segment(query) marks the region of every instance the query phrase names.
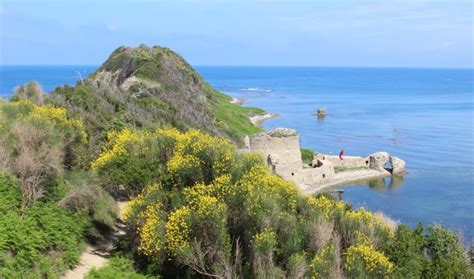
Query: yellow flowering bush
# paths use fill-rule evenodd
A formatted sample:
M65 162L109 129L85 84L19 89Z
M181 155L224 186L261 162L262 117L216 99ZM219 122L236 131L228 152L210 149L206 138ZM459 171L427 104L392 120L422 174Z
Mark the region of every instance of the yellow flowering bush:
M191 214L191 210L188 206L184 206L169 214L168 221L166 224L166 236L167 246L170 251L176 256L180 250L184 248L189 248L190 244L190 228Z
M203 183L199 183L191 187L185 188L183 191L183 195L188 203L190 205L194 207L198 206L200 198L204 196L208 196L214 198L220 202L225 203L228 198L232 193L232 188L230 184L231 176L228 174L216 178L212 184L207 185Z
M31 122L35 123L42 122L57 128L57 136L64 136L63 140L70 142L75 141L82 144L86 143L87 137L83 124L80 120L70 119L67 115L67 110L64 108L60 108L49 105L40 106L26 99L21 99L14 102L4 103L0 105L0 112L2 121L4 125L8 125L10 121L18 120L24 123L27 122Z
M107 134L107 145L105 145L102 152L96 160L92 162L91 167L95 170L99 169L103 167L113 160L120 156L127 155L128 151L128 147L132 145L138 145L143 144L144 137L139 132L130 130L128 128L121 131L112 131Z
M311 262L311 268L312 278L329 278L331 269L334 264L334 248L333 243L329 243L331 244L326 245L323 249L316 254Z
M249 215L256 214L262 212L269 215L273 207L272 203L275 202L285 209L295 213L297 203L298 191L294 185L286 181L281 178L271 174L267 167L262 164L257 164L246 173L245 173L239 182L238 185L242 190L247 200L247 209Z
M27 152L29 156L34 156L33 152L39 152L43 149L47 149L46 153L51 156L47 160L44 154L33 159L37 164L44 159L46 164L56 165L53 169L59 170L58 164L53 163L62 159L61 164L69 168L80 164L81 148L84 148L87 141L87 136L82 122L78 120L69 118L66 109L47 105L40 106L26 99L21 99L17 101L0 103L0 131L2 138L9 144L8 149L12 151L12 155L20 157L22 152ZM38 172L45 174L45 170L39 170L37 167ZM12 157L12 164L16 164L13 159Z
M163 220L163 210L161 202L154 202L147 206L144 212L144 217L145 221L139 232L140 236L140 243L139 250L144 254L148 256L158 254L161 250L164 244L164 227L165 223Z
M375 236L381 240L386 240L393 239L394 235L394 231L383 219L371 212L366 210L362 207L357 210L349 210L345 212L344 218L347 231L359 232L358 236L360 240L362 233L367 237L369 235L375 234Z
M320 211L326 220L333 218L336 214L344 212L345 206L344 202L340 201L335 201L335 200L324 195L321 195L317 197L311 196L307 197L307 201L309 205Z
M172 186L181 189L202 182L208 184L218 177L229 173L235 156L235 148L226 140L203 133L197 130L192 130L186 133L181 133L174 129L162 129L152 132L123 129L124 130L108 132L107 142L98 158L91 163L92 168L110 179L113 185L123 185L132 192L137 193L147 185L158 181L164 172L174 181Z
M267 228L262 231L254 236L254 251L260 255L270 254L273 253L273 252L276 247L277 242L276 237L276 233L272 230L268 228Z
M361 244L355 245L349 247L345 253L345 257L344 268L349 275L354 277L363 276L365 274L379 278L382 277L387 277L393 272L394 266L385 255L381 252L376 251L372 246L365 244Z
M172 158L167 163L168 172L172 175L178 184L188 184L202 181L209 183L216 178L224 174L228 173L231 168L235 153L235 148L226 140L218 137L214 137L196 130L192 130L178 137Z

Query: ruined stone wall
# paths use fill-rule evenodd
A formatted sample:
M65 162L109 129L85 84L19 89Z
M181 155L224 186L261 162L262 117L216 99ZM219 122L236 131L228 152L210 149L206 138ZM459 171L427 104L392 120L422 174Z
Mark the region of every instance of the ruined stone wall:
M322 154L318 154L314 157L316 161L313 161L313 164L317 164L317 160L319 160L323 162L330 162L334 167L339 166L343 167L352 168L369 167L370 162L369 157L349 156L344 156L342 161L338 156L330 156Z
M331 166L327 166L323 165L323 166L316 168L307 168L302 170L298 178L300 179L302 183L311 185L314 184L321 184L326 183L330 181L335 178L335 173L333 167Z
M303 191L307 191L313 187L328 185L350 181L356 179L364 179L388 175L395 173L403 173L405 166L405 162L397 157L391 157L387 152L380 152L372 154L367 157L347 156L342 160L337 156L332 156L321 154L314 156L312 167L303 167L299 142L299 136L297 132L293 130L284 128L278 128L267 132L245 138L246 149L243 151L261 154L263 160L268 164L269 168L284 179L296 183ZM389 159L393 166L393 171L385 170L384 168L385 164ZM336 174L334 167L345 167L348 171L343 171ZM369 169L357 169L363 167L371 168Z
M277 131L279 129L275 129L268 133L264 133L248 138L249 151L261 154L266 163L269 155L273 158L277 158L278 163L275 166L275 171L280 175L284 177L289 177L294 176L301 170L303 165L299 143L299 136L295 131L288 129Z

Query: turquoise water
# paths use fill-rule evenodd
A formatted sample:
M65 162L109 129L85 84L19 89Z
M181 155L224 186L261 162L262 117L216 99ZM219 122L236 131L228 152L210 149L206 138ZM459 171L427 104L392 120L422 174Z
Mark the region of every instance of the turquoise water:
M246 99L246 105L260 107L274 113L279 113L281 117L264 122L263 126L267 129L284 126L300 131L302 146L326 153L337 154L342 147L347 155L366 155L373 152L384 150L407 161L408 174L402 179L393 180L389 178L377 180L362 184L345 186L343 198L358 206L363 206L372 210L381 210L393 218L409 224L440 222L464 235L466 243L472 240L474 235L474 141L473 134L474 104L473 95L473 69L387 69L365 68L311 68L245 67L197 67L198 71L216 88L235 97ZM39 81L48 92L58 84L73 83L79 78L78 71L85 76L97 67L91 66L66 66L62 67L0 67L0 95L9 96L14 86L33 79ZM326 107L327 115L323 120L312 115L317 107Z

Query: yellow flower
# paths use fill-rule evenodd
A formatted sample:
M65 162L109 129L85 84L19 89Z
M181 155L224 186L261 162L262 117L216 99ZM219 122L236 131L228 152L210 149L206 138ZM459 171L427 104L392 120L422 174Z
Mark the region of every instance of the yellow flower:
M164 221L160 218L163 210L160 203L154 203L150 204L146 207L144 215L145 215L145 222L143 226L139 229L140 239L140 243L139 250L144 254L150 256L159 253L162 248L162 236L160 227L164 227Z
M394 233L393 229L378 216L371 212L366 210L362 207L357 210L353 210L345 212L345 217L347 221L362 225L366 225L370 228L377 229L387 234L389 238L394 238Z
M394 266L385 255L381 252L376 251L372 246L365 244L357 244L359 245L350 246L347 250L345 254L346 256L344 265L345 269L349 272L353 272L357 267L357 262L362 262L366 271L370 274L381 276L385 277L392 273Z
M96 160L92 162L92 169L97 170L104 166L111 161L120 156L128 154L127 148L132 145L138 145L143 144L145 138L136 131L133 131L128 128L118 132L115 131L109 132L107 136L108 140L108 144L104 147L103 151Z
M317 197L309 196L307 199L308 204L321 211L325 219L329 219L333 217L337 212L343 212L344 208L344 202L339 201L335 201L335 200L323 195Z
M334 261L334 247L332 243L323 248L320 252L316 254L311 263L312 274L312 278L326 278L330 275L329 271L330 271Z
M180 249L188 247L190 246L189 237L190 231L189 224L191 216L191 211L189 207L183 206L170 214L168 220L166 224L166 237L168 249L174 254L177 254Z

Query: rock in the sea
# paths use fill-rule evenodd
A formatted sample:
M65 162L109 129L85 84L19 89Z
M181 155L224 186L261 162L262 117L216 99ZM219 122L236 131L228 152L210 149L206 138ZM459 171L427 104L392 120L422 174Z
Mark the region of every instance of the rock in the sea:
M369 156L370 165L369 166L370 168L381 172L385 171L385 164L389 161L390 157L389 153L385 152L377 152L370 155Z
M390 155L390 160L392 164L392 174L399 174L403 173L405 169L406 163L405 161L397 157L391 156Z
M326 111L325 108L318 108L317 111L317 115L320 116L324 116L326 115Z

